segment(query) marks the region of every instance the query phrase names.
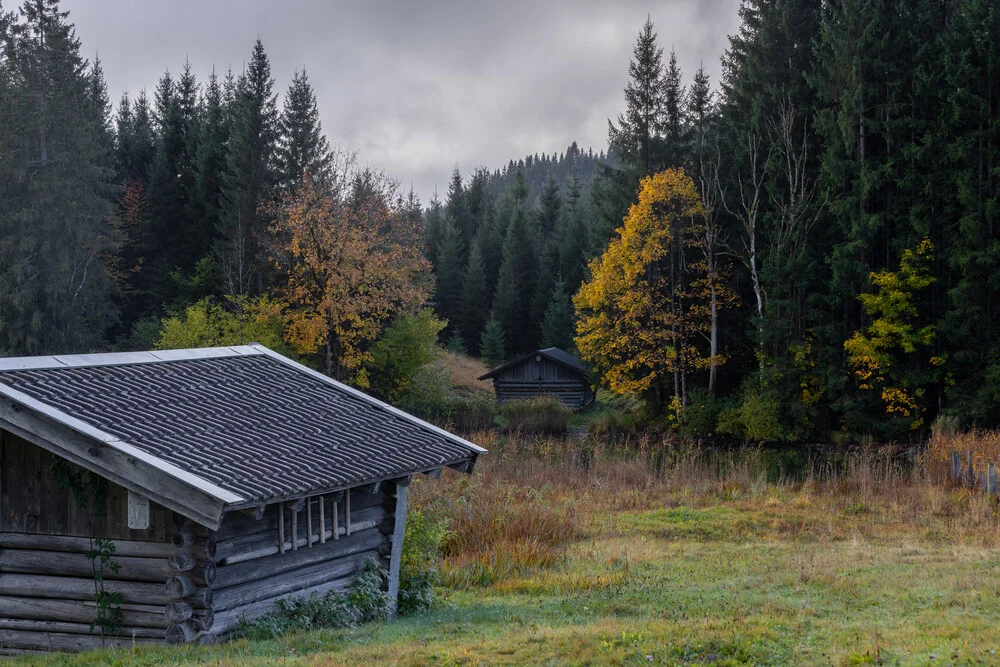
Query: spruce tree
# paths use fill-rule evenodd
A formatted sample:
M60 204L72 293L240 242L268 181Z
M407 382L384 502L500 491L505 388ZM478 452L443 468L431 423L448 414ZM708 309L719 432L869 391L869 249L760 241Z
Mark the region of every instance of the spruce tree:
M483 330L479 343L480 354L484 362L488 367L493 368L503 363L507 357L507 349L505 332L498 318L491 316Z
M663 133L664 152L662 166L673 167L682 166L685 156L685 132L684 103L686 95L682 80L682 72L677 62L676 53L672 49L668 63L663 75L663 104L664 110Z
M460 329L460 322L462 311L462 295L463 283L459 232L448 219L437 249L437 263L434 268L437 283L434 299L435 310L440 317L448 322L448 335Z
M575 318L574 309L571 298L566 292L564 284L560 279L556 284L543 318L540 348L554 347L566 350L572 349L574 344L575 328Z
M285 98L280 122L281 132L277 157L283 187L295 187L306 173L320 181L329 180L332 160L329 144L322 132L317 101L304 68L296 72Z
M442 239L445 228L445 217L443 205L435 192L423 216L423 243L425 256L434 268L437 264L437 251Z
M56 0L38 0L24 5L17 19L0 18L0 86L10 88L0 100L0 146L13 148L12 152L0 151L0 278L0 355L13 355L85 352L101 348L104 334L115 321L114 286L106 270L105 259L114 252L115 233L108 223L113 213L114 172L110 167L108 128L111 120L100 112L101 100L94 99L95 83L80 52L80 43Z
M662 79L663 75L662 50L657 43L657 37L651 18L647 17L637 39L629 66L629 80L625 89L626 111L619 116L617 126L609 120L609 145L623 163L636 167L640 174L644 176L653 173L659 165L660 141L666 119L666 111Z
M586 267L586 252L588 240L588 229L585 209L586 205L582 198L579 181L573 176L568 185L567 205L563 207L556 236L557 240L559 273L563 278L565 287L569 293L575 293L584 278Z
M262 43L259 38L255 43L249 64L238 78L233 94L226 169L224 173L222 206L218 250L224 292L231 295L261 294L266 288L268 269L266 250L261 243L267 232L267 222L260 213L261 206L272 198L278 179L275 150L279 135L279 118L270 63Z
M490 307L482 249L478 235L473 241L463 279L461 330L467 349L477 353L480 335L485 325Z

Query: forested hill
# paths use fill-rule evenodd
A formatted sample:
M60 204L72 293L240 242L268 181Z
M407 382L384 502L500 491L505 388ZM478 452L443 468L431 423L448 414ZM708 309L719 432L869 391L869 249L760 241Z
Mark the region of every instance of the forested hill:
M614 162L613 157L605 154L604 149L596 153L589 147L585 152L574 141L563 153L548 155L544 153L529 155L517 160L511 160L505 167L492 171L490 181L494 194L499 195L513 184L517 171L522 170L527 188L527 202L532 205L538 205L546 181L551 175L557 183L566 184L574 177L577 181L579 187L583 193L589 192L590 186L597 174L598 165Z

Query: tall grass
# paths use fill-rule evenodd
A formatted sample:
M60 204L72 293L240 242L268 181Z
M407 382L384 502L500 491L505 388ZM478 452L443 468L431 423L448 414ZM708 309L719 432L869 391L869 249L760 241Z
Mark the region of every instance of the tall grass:
M572 411L561 402L558 397L547 395L534 398L505 401L500 406L500 411L505 431L514 432L540 433L555 435L562 434L567 430Z
M680 507L711 510L733 504L746 516L756 517L750 524L721 522L717 530L740 540L750 532L774 539L838 540L855 539L909 539L914 535L980 546L1000 546L997 499L954 487L936 472L933 446L921 457L904 457L899 450L867 448L809 460L803 470L791 475L776 467L768 451L753 447L728 450L701 448L684 439L660 435L613 442L588 437L581 440L497 433L491 430L468 436L489 449L472 477L449 475L442 484L420 485L414 501L430 505L447 514L449 525L441 570L442 583L461 588L489 586L563 565L569 545L593 535L608 534L608 524L617 525L616 517Z

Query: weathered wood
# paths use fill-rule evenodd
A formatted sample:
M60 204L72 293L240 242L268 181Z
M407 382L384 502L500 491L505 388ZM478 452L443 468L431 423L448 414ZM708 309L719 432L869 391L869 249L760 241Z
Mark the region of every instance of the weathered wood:
M221 593L221 589L273 575L294 570L303 566L376 548L386 539L377 529L373 528L356 533L337 542L329 542L321 547L289 553L272 555L233 565L219 567L215 585L217 598Z
M231 609L294 591L314 587L356 573L368 558L378 558L378 551L368 550L302 567L292 571L258 579L220 590L215 596L213 608L218 612Z
M279 545L265 546L237 553L222 560L219 565L227 566L245 562L285 552L289 550L294 550L292 542L285 542L283 551ZM367 520L354 523L354 532L380 527L385 519L380 520ZM336 539L347 533L342 527L336 537L331 531L325 531L325 538L333 537ZM305 546L307 542L307 537L301 537L296 542L297 546ZM320 536L313 534L313 542L318 541Z
M198 636L198 630L194 628L192 623L183 623L172 625L167 629L165 637L167 642L173 644L190 643Z
M337 500L332 501L332 534L335 540L339 540L339 519L338 515L339 509Z
M83 601L92 599L94 595L94 578L72 577L11 573L0 575L0 595L73 600ZM104 580L104 587L107 592L120 594L123 598L123 602L164 606L170 598L164 591L163 584L128 581Z
M274 610L279 600L289 600L304 599L314 596L322 597L332 592L345 590L354 583L354 574L304 590L295 591L290 593L221 612L217 611L215 615L215 623L205 634L219 638L224 637L239 625L241 621L252 621Z
M26 619L83 623L90 623L95 619L97 611L96 607L91 607L78 601L4 596L0 596L0 617L11 619ZM159 613L146 612L123 609L124 623L130 626L153 627L166 627L168 624L161 607Z
M135 645L162 644L166 641L147 638L117 637L107 637L103 638L98 634L87 635L72 633L46 632L39 632L23 630L0 630L0 645L9 649L28 649L54 651L81 651L94 650L102 648L130 648Z
M279 504L278 511L279 512L278 519L278 547L281 554L285 553L285 537L284 514L284 506Z
M298 549L298 510L294 508L291 511L292 526L291 537L291 546L293 551Z
M47 551L10 549L0 549L0 572L7 573L42 574L93 577L93 567L91 561L82 554L66 553ZM105 570L104 579L146 581L163 583L172 573L166 559L158 558L126 557L116 557L112 559L119 565L119 572Z
M395 524L393 534L389 568L388 591L391 608L391 615L395 615L398 607L400 567L406 525L408 490L406 486L396 486L396 492Z
M951 478L953 482L958 482L960 478L960 456L958 452L952 452L951 459Z
M0 533L0 548L6 548L77 553L83 554L92 548L89 538L81 537L43 535L28 533ZM115 557L130 556L153 558L166 558L176 550L170 543L165 543L123 540L115 539Z
M214 625L215 613L213 609L209 608L207 609L196 610L188 622L193 628L199 631L207 631Z
M190 576L183 575L170 576L165 585L167 594L170 598L179 599L192 595L197 588L197 585Z
M75 623L39 620L13 619L0 618L0 630L23 630L48 633L66 633L87 635L92 634L100 635L98 629L91 630L90 623ZM116 636L127 638L131 637L160 639L164 638L165 632L164 628L154 628L131 626L122 626Z
M313 542L313 533L312 506L311 500L307 500L306 505L306 520L307 525L306 529L307 533L307 546L311 549ZM325 532L325 527L321 527L320 533Z
M210 608L213 606L214 598L214 589L209 587L203 587L197 589L191 594L183 598L190 604L197 609L200 608Z
M150 524L150 508L149 499L142 495L131 490L128 490L127 513L127 521L129 529L142 530L148 529Z
M168 562L171 568L180 572L192 570L198 565L198 558L192 553L186 550L181 550L174 553L168 558Z
M210 528L217 528L221 520L224 501L185 483L145 462L128 455L119 450L85 436L34 411L16 404L9 399L3 397L0 401L0 427L34 444L99 475L120 486L141 493L158 504L187 516Z
M171 623L176 624L181 623L189 619L193 615L194 611L193 607L187 602L180 600L170 602L166 607L164 613L167 620Z
M988 478L988 490L987 490L989 494L995 494L997 491L996 468L994 463L989 463L987 472Z
M325 496L319 496L319 520L320 532L319 530L320 543L325 543L326 539L326 532L325 528L326 524L325 519Z
M347 493L345 496L345 535L349 536L352 532L351 519L352 521L351 512L351 493Z

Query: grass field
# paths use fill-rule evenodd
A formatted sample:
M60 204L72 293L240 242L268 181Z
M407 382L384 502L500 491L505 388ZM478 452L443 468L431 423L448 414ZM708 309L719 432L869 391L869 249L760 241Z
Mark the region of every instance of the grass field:
M438 482L421 480L413 485L415 502L428 516L447 516L455 533L445 545L441 571L447 588L443 603L426 615L348 630L308 632L262 642L237 641L225 646L128 651L45 658L50 663L95 664L650 664L715 665L1000 664L1000 527L995 500L937 482L919 465L912 471L891 457L864 453L794 482L771 474L759 452L707 457L692 450L641 445L613 454L574 442L507 438L485 434L477 438L492 449L474 478L452 475Z

